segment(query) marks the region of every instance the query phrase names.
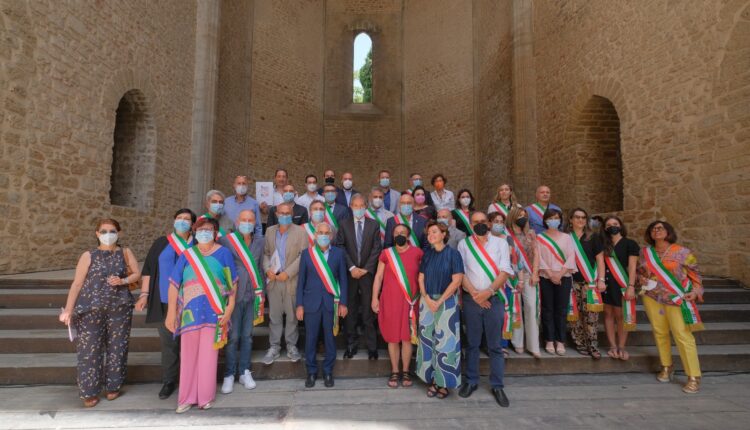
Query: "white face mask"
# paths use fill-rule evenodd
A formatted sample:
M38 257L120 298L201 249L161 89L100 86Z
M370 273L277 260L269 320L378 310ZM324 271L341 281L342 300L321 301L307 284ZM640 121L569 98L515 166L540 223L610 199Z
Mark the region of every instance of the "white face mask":
M110 246L116 243L118 239L118 234L116 233L104 233L106 234L101 234L98 238L101 244L105 246Z
M372 206L377 209L381 208L383 205L383 199L379 198L373 198L372 201Z
M315 192L317 189L317 184L315 183L309 183L306 185L306 189L309 191L307 192Z
M247 192L248 189L246 185L239 185L235 187L235 190L236 194L240 195L244 195L248 193Z
M472 200L468 197L464 197L460 199L460 202L462 206L467 207L470 205L471 201Z
M353 181L348 179L347 179L343 181L343 185L344 189L349 190L351 189L353 185Z

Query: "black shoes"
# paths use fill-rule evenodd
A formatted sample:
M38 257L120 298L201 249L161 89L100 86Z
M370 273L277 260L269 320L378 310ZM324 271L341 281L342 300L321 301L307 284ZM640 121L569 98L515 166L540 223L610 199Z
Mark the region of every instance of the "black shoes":
M317 376L316 374L308 374L305 382L305 386L306 388L310 388L314 387L316 382Z
M352 358L356 355L358 351L358 347L356 346L350 346L352 347L347 347L347 348L343 355L343 358L347 359L351 359Z
M324 376L324 385L329 388L334 386L334 380L332 374L327 374L325 375Z
M165 382L162 387L158 395L161 400L164 400L170 397L171 395L175 390L175 383L170 381L171 382Z
M378 358L378 351L376 350L372 350L374 351L368 351L368 359L371 360L377 360Z
M458 395L463 398L467 398L471 396L473 392L477 390L478 386L475 384L469 384L467 381L460 386Z
M492 393L495 399L499 406L504 407L509 407L509 400L504 391L502 388L492 388Z

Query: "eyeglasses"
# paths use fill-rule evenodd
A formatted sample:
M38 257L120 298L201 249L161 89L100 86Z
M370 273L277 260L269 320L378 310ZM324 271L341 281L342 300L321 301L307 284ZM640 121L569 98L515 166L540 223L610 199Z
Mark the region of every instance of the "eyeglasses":
M115 234L118 232L115 230L100 230L99 233L103 235L103 234L112 233L110 234Z
M661 231L665 231L666 229L662 226L656 226L652 228L652 232Z

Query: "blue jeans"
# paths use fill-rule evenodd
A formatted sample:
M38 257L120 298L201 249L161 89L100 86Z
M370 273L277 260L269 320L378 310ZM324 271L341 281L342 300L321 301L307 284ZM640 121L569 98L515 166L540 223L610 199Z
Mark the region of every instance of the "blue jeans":
M465 294L463 298L463 316L465 321L467 340L465 354L465 368L468 384L477 385L479 381L479 349L483 333L486 339L490 362L490 384L492 388L503 388L504 362L501 345L502 335L502 326L504 314L504 307L501 301L495 294L490 297L491 308L483 309L474 301L470 295Z
M229 334L229 339L225 351L225 358L226 362L225 377L234 375L238 373L242 374L246 369L251 371L251 362L252 336L254 315L253 314L253 307L254 303L252 299L248 301L237 301L231 317L231 326ZM238 343L239 345L239 358L238 355Z

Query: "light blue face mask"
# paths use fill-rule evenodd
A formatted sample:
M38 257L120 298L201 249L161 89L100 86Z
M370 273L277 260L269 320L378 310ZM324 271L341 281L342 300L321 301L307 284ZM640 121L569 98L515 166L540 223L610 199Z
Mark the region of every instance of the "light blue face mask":
M547 226L551 229L557 229L560 227L561 221L558 219L548 219L546 222Z
M380 186L386 188L384 187L389 187L390 183L390 178L381 178L379 181Z
M321 247L327 247L330 243L330 237L327 235L318 235L317 234L316 239L317 244Z
M182 219L176 219L174 222L174 230L178 233L183 233L183 234L189 231L191 227L191 223L189 221Z
M498 235L502 235L506 233L505 227L503 224L499 224L493 223L491 229L492 233Z
M355 218L360 219L365 215L365 209L360 208L358 209L353 209L352 212Z
M197 242L201 244L205 244L210 242L213 240L214 236L214 232L209 230L200 230L196 232L195 237Z
M283 197L284 202L288 202L286 203L292 202L295 196L294 193L290 192L285 192L282 197Z
M280 225L288 225L292 223L292 215L279 215L278 217L278 221Z
M415 187L422 186L423 184L422 179L416 179L414 180L413 181L413 187Z
M336 192L329 191L324 193L324 196L327 203L332 203L335 201L336 197Z
M410 216L413 212L413 208L411 204L404 204L400 206L400 213L404 216Z
M321 222L323 221L325 216L323 211L317 210L313 211L312 210L311 217L313 222L316 223Z
M212 203L211 202L210 207L211 212L220 215L223 213L224 204L222 203Z
M253 233L254 231L255 226L253 222L240 222L238 228L241 234L245 235Z
M437 222L440 223L445 224L443 225L449 226L450 220L451 219L445 218L437 218Z

